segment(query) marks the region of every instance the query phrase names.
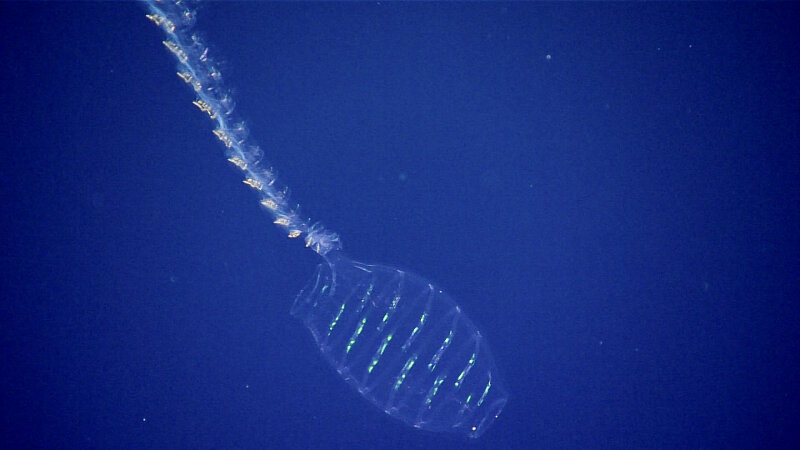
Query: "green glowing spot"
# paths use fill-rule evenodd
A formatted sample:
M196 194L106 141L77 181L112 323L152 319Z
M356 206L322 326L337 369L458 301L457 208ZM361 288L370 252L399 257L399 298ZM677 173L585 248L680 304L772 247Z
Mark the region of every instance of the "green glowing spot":
M400 299L400 295L396 295L393 300L391 305L390 305L389 309L385 314L381 322L378 326L377 329L379 332L383 330L390 317L394 312Z
M408 373L413 366L417 358L416 354L409 358L406 362L399 376L398 376L393 389L397 391L404 381Z
M476 359L476 353L473 353L469 361L467 366L465 368L461 373L454 384L456 386L454 387L459 387L461 383L474 364Z
M332 321L329 327L329 331L328 336L332 332L337 323L341 316L345 308L345 304L343 303L340 308L340 309L337 314Z
M424 312L420 318L419 325L413 329L411 334L406 342L402 347L403 351L407 350L407 349L411 344L414 339L421 329L425 322L427 316L427 312Z
M483 402L487 395L491 387L491 379L490 379L487 384L486 388L485 388L483 393L481 397L477 403L477 406L480 406Z
M346 353L349 353L356 341L358 336L362 333L364 326L366 322L366 317L367 316L363 317L359 324L357 328L351 337L346 348Z
M388 334L383 340L380 346L373 357L370 364L368 368L368 373L372 373L373 370L377 364L380 358L384 352L388 344L392 338L392 334Z
M473 394L469 394L467 398L466 399L465 403L467 404L471 401L472 395Z
M433 398L437 393L441 384L442 384L446 376L447 375L439 375L435 380L433 384L426 397L425 402L426 406L430 406Z
M324 297L329 287L330 286L326 284L321 288L319 296L314 296L314 300L313 307L315 310L317 306L320 299L320 298Z
M428 365L429 370L432 372L434 371L445 350L446 350L452 341L454 334L454 330L451 330L448 335L439 349L433 357Z

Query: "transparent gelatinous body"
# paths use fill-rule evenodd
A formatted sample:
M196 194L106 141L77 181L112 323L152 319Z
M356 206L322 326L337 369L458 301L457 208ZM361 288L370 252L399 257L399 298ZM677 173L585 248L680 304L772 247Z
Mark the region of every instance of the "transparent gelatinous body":
M352 386L365 398L391 416L419 429L460 433L470 437L478 437L492 424L502 410L508 399L507 389L500 378L485 338L450 296L420 276L388 266L363 264L350 259L340 252L330 252L309 284L298 296L292 308L292 314L302 320L313 336L322 354L348 384Z

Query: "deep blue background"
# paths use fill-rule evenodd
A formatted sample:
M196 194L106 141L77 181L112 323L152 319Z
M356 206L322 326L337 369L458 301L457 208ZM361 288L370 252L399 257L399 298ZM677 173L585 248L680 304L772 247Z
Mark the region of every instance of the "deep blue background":
M295 294L312 275L317 256L277 232L228 163L161 44L162 34L135 4L2 4L0 8L3 66L0 74L2 255L0 444L4 447L105 448L705 448L799 447L800 361L800 85L797 4L211 4L199 9L199 23L256 137L306 212L340 233L350 254L361 260L408 267L445 287L487 334L513 394L495 427L476 442L413 431L360 400L323 362L304 327L287 314Z

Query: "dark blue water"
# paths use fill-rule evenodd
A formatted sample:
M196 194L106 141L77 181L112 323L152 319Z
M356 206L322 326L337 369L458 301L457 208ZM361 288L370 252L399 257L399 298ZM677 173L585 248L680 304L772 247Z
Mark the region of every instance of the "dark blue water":
M213 4L199 10L199 27L222 60L227 84L236 87L239 111L305 212L340 233L350 256L410 268L446 288L485 333L511 389L511 400L495 425L478 442L415 431L376 410L347 387L320 357L307 330L287 314L295 295L312 275L317 256L279 234L230 166L161 44L162 35L137 4L2 4L0 96L3 129L0 156L1 253L0 316L0 446L12 448L782 448L799 447L800 275L800 86L797 5L619 4Z

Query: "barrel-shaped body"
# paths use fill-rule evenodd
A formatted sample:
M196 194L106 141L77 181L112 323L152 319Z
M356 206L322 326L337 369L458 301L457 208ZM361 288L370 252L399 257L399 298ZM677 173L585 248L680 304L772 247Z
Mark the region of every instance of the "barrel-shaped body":
M420 429L460 433L470 437L478 437L490 426L500 413L508 399L507 389L500 378L485 338L450 296L420 276L388 266L364 264L350 259L339 251L326 255L326 263L320 264L314 277L298 296L292 308L292 314L302 320L313 336L322 354L341 376L365 398L391 416Z

